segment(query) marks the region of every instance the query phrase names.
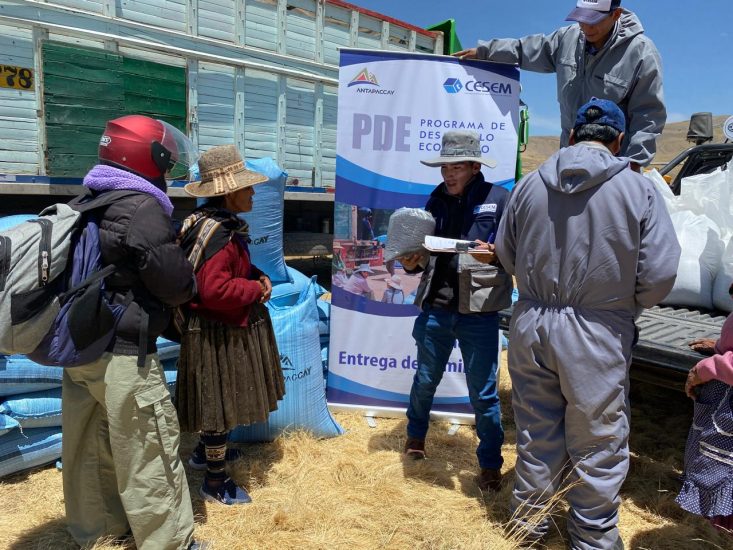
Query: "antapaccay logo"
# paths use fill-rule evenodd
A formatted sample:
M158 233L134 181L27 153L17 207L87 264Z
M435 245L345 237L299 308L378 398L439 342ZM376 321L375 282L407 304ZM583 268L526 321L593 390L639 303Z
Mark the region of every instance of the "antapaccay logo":
M282 368L284 380L287 382L298 380L305 378L311 374L313 368L309 367L305 368L296 372L296 368L292 367L286 367Z
M382 89L374 73L370 73L366 66L348 83L347 87L357 86L356 92L368 94L389 95L395 95L395 90Z
M257 246L255 245L265 244L267 243L269 239L269 235L267 235L260 237L252 238L252 242L251 244Z
M368 68L365 67L352 79L348 85L350 87L357 85L367 85L372 86L379 87L376 75L368 71Z
M304 368L299 370L293 366L292 360L286 354L280 354L281 367L285 381L293 381L302 379L310 375L312 368L310 367Z

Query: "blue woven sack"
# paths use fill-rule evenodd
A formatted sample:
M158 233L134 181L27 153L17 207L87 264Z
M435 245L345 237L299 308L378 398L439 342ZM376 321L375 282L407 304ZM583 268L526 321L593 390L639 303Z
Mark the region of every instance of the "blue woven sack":
M286 393L282 401L278 402L278 409L270 414L267 422L237 427L230 434L231 441L270 441L285 431L305 430L317 437L331 437L343 434L343 430L327 409L319 335L319 319L316 298L317 283L314 276L310 284L306 285L294 306L280 307L268 303L278 345L285 382Z
M10 431L19 426L17 421L11 417L4 414L0 414L0 437L6 434Z
M258 159L250 159L246 161L246 168L260 173L268 177L269 181L256 185L256 197L252 211L240 216L246 220L249 226L249 233L251 241L248 246L251 256L252 263L269 276L273 283L290 282L291 280L285 264L283 252L283 215L285 182L288 176L270 157Z
M4 414L16 420L24 430L28 428L60 427L62 423L62 411L61 388L17 395L6 398L0 405L0 414Z
M311 284L311 278L302 273L294 268L287 266L287 272L291 282L274 283L269 305L281 307L292 306L299 300L303 290ZM328 291L318 283L314 283L314 286L317 299Z
M3 397L25 393L61 387L63 378L63 369L36 364L24 355L11 355L9 356L0 356L0 402Z
M53 463L61 457L62 437L60 428L43 428L39 429L16 430L0 438L0 478L18 472L47 464Z
M180 354L180 343L175 342L161 337L156 340L157 353L160 361L164 363L171 359L177 361Z
M0 217L0 231L5 231L10 229L22 223L32 219L36 218L36 215L30 214L17 214L15 215L4 216Z

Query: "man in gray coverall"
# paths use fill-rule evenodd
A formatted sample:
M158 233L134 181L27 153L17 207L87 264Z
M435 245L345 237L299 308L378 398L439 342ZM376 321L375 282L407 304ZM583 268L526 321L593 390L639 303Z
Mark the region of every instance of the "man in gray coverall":
M643 309L656 305L673 287L681 250L664 203L651 181L629 169L629 158L617 158L624 135L624 114L612 101L594 99L579 109L568 147L560 150L516 185L501 221L496 241L496 253L507 272L514 274L520 295L512 314L508 362L513 388L512 401L517 431L517 459L512 504L516 526L531 540L541 539L548 531L547 503L563 484L571 486L566 496L570 506L567 525L573 550L623 549L617 526L620 491L629 467L628 439L629 433L628 372L635 335L635 319Z
M621 0L577 0L577 6L566 19L580 24L560 28L549 35L533 35L518 39L497 39L479 42L478 47L458 52L456 56L467 59L474 58L503 63L518 64L522 70L557 74L557 94L561 115L561 147L567 146L577 110L593 96L611 100L620 106L627 120L626 136L621 147L621 155L631 158L631 168L637 171L651 162L656 152L656 139L662 132L667 116L663 98L661 60L655 45L644 33L643 27L635 14L620 7Z

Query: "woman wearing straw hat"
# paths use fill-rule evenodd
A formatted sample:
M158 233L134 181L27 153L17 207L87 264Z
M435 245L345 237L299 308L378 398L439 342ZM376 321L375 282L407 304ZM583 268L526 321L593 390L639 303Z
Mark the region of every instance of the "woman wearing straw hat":
M387 288L384 293L381 301L384 303L403 304L404 302L404 293L401 284L401 278L397 275L392 275L387 281Z
M226 449L228 432L236 426L265 421L284 394L284 382L270 317L264 303L269 300L272 288L269 278L251 263L248 248L248 225L236 214L250 211L253 205L254 185L266 181L267 177L247 169L235 145L213 147L204 153L199 161L201 181L186 185L185 190L191 196L209 200L184 220L179 240L195 269L198 292L178 321L182 332L176 400L182 431L201 432L201 441L188 462L191 467L207 471L199 494L206 500L227 505L245 504L251 501L247 491L225 475L225 461L239 458L237 449Z

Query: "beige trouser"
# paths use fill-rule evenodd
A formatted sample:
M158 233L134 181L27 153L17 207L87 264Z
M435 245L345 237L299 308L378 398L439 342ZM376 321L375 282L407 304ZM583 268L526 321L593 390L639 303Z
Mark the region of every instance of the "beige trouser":
M63 380L63 483L68 528L77 543L83 546L92 544L101 537L125 535L131 528L138 550L185 550L193 540L194 523L191 501L183 466L179 458L179 424L157 355L147 355L145 368L138 368L136 356L113 355L108 353L91 364L65 369Z

